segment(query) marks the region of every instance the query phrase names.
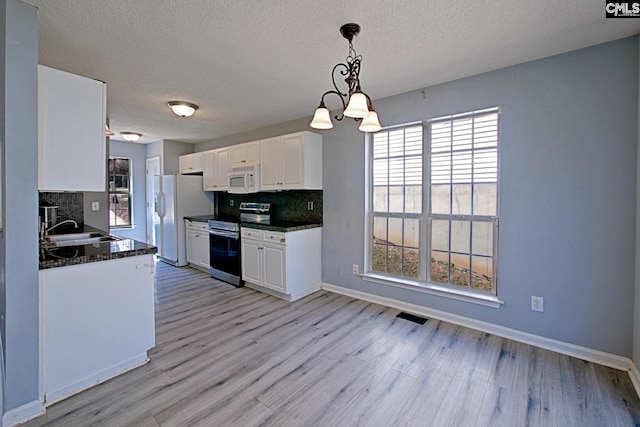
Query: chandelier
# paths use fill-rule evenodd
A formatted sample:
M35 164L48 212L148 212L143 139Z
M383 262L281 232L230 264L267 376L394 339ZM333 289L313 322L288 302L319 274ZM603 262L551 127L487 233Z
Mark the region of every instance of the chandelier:
M357 55L352 43L353 38L360 33L360 25L353 23L346 23L340 29L341 34L349 43L349 50L345 63L339 63L334 66L332 72L332 78L334 89L326 92L322 95L320 105L316 110L310 126L316 129L331 129L333 125L329 111L325 106L324 101L325 96L329 94L337 94L342 103L342 114L334 116L339 122L346 116L361 122L359 130L365 132L378 132L381 128L377 114L373 109L370 97L361 90L359 77L362 55ZM341 92L336 82L336 70L340 73L348 87L348 93Z

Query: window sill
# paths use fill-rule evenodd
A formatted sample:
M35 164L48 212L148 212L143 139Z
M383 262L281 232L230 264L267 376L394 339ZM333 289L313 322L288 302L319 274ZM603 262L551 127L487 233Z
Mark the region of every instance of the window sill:
M429 284L377 274L369 273L359 275L363 280L411 290L423 293L485 306L493 308L500 308L505 302L492 295L461 289L457 289L430 283Z
M114 226L116 227L111 226L109 227L110 231L114 230L118 231L119 230L132 230L136 228L135 224L130 226Z

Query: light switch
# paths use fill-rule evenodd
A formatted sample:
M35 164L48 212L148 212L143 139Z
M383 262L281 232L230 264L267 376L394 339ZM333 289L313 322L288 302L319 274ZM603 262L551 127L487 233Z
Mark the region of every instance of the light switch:
M93 201L91 207L93 212L94 211L99 211L100 207L99 206L99 202L97 201Z

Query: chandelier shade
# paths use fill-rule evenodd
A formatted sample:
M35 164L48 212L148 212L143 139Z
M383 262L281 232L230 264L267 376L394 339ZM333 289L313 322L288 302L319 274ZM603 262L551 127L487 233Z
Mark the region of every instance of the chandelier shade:
M365 132L378 132L381 128L378 117L377 113L374 111L369 111L368 116L364 117L360 126L359 125L359 130Z
M325 96L331 94L337 95L342 103L342 114L334 116L336 120L341 121L345 116L363 122L358 129L364 132L375 132L381 129L378 117L372 105L371 98L362 91L359 78L362 56L357 54L352 44L353 38L360 33L360 25L353 23L343 24L339 31L349 43L349 50L345 62L336 64L332 71L332 80L334 89L329 90L322 95L320 104L315 113L309 127L317 129L329 129L333 127L329 111L325 106L324 101ZM336 73L343 77L347 86L346 91L341 90L336 82Z
M310 125L312 128L319 129L329 129L333 128L333 123L331 122L330 113L328 109L323 104L317 108L315 112L314 116Z

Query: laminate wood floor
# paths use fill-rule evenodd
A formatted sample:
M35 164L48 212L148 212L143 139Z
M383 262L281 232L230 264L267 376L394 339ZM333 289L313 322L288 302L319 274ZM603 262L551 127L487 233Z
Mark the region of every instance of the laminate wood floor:
M190 268L174 268L159 262L156 280L156 345L147 364L49 407L46 415L25 425L30 426L322 426L640 426L640 402L627 373L506 339L432 319L422 325L396 317L397 310L324 291L317 292L292 304L247 288L237 288L210 278L207 274Z

